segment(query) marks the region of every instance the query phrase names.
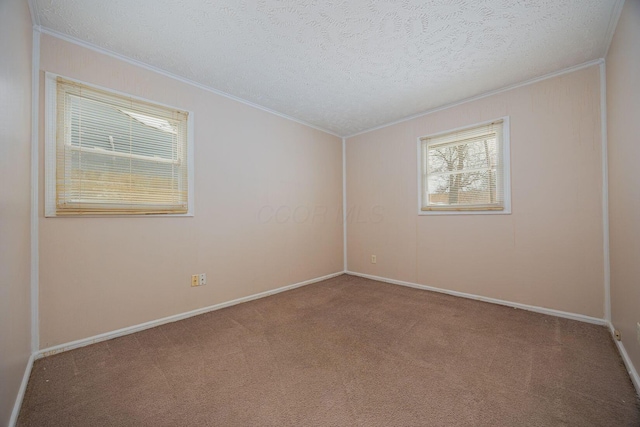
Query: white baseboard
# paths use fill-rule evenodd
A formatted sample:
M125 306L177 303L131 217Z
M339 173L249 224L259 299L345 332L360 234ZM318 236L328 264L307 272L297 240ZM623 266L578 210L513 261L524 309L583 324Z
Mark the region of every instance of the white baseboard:
M486 302L502 305L525 310L589 323L600 325L607 325L607 320L588 316L580 314L518 303L477 295L439 288L408 282L371 275L349 271L344 273L351 275L392 284L404 286L446 294Z
M36 354L32 354L29 358L27 364L20 387L18 391L8 426L13 427L16 425L26 390L28 382L31 372Z
M74 341L54 346L40 350L34 354L36 359L82 347L103 341L134 333L140 331L206 313L264 297L290 290L307 285L336 277L345 273L343 270L335 273L301 282L266 291L229 301L198 309L187 312L166 317L113 331Z
M640 396L640 377L631 360L622 342L614 339L614 341L617 347L634 386L638 395ZM614 336L615 328L611 322L609 322L608 325L612 335Z
M122 336L164 324L184 319L208 312L216 310L257 299L325 280L344 274L348 274L382 282L431 291L492 303L589 323L608 326L613 334L614 329L613 325L605 320L579 314L517 303L482 296L444 289L376 276L349 271L343 271L301 282L210 306L125 328L41 350L32 354L28 361L23 378L14 406L10 421L9 427L15 427L33 365L35 359L85 346L110 339ZM638 394L640 395L640 378L621 341L615 341L622 358Z

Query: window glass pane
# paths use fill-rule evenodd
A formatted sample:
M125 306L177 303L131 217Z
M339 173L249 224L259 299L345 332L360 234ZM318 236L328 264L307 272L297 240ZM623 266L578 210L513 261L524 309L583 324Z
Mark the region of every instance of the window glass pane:
M435 175L429 177L428 185L430 190L429 195L429 204L440 205L472 205L493 204L497 202L496 181L497 173L496 168L481 172L457 173L445 175Z
M69 95L70 109L71 145L89 147L141 155L151 155L168 159L175 158L176 131L177 125L169 123L166 119L155 119L148 115L139 114L121 110L108 104L76 96Z
M188 206L187 118L187 113L113 94L57 78L57 99L58 123L56 150L56 213L61 214L98 213L186 213Z
M454 207L495 206L502 206L503 201L501 153L501 121L434 137L422 138L422 145L425 152L423 168L424 196L422 203L423 207L444 208L448 206Z

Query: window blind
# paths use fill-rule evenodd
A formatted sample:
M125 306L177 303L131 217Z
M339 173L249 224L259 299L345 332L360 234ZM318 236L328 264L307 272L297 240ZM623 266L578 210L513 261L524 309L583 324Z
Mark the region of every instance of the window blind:
M503 119L491 123L430 137L421 138L422 150L422 210L504 210L504 201L502 135Z
M56 83L56 215L83 214L179 214L188 212L187 113L104 91L58 77Z

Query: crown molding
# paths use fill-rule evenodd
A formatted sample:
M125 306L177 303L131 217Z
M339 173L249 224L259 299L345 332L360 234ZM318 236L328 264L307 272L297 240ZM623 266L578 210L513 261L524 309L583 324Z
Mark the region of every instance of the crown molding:
M97 52L168 77L181 82L238 102L320 131L337 137L347 139L431 114L484 98L539 82L603 63L610 44L625 0L616 0L608 28L603 48L605 56L540 76L459 100L390 122L348 135L341 135L329 130L233 95L135 59L126 56L66 34L41 26L35 0L28 0L34 26L34 30L42 33Z
M610 19L605 38L603 42L604 44L602 50L603 54L602 58L606 58L616 30L617 26L625 1L626 0L616 0Z
M238 102L308 127L337 137L342 139L342 136L331 131L266 107L197 82L135 59L126 56L79 39L39 25L35 25L34 29L42 33L91 50L114 58L130 64L156 73L172 79Z
M448 109L464 104L498 94L540 82L552 78L584 69L592 66L599 65L605 61L601 58L587 62L563 69L537 77L477 95L437 107L391 122L365 130L356 133L345 137L347 139L360 135L391 126Z
M40 19L39 12L37 6L37 4L35 0L28 0L28 4L30 12L32 24L33 28L39 31L40 27Z

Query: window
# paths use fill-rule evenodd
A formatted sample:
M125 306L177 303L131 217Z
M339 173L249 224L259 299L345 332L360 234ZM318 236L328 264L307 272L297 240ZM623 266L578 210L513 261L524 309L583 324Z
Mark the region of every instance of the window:
M47 97L46 158L46 216L124 214L192 214L193 172L191 165L191 122L189 113L120 94L106 91L47 73Z
M509 159L508 140L508 117L457 130L420 138L420 214L483 213L510 213Z

